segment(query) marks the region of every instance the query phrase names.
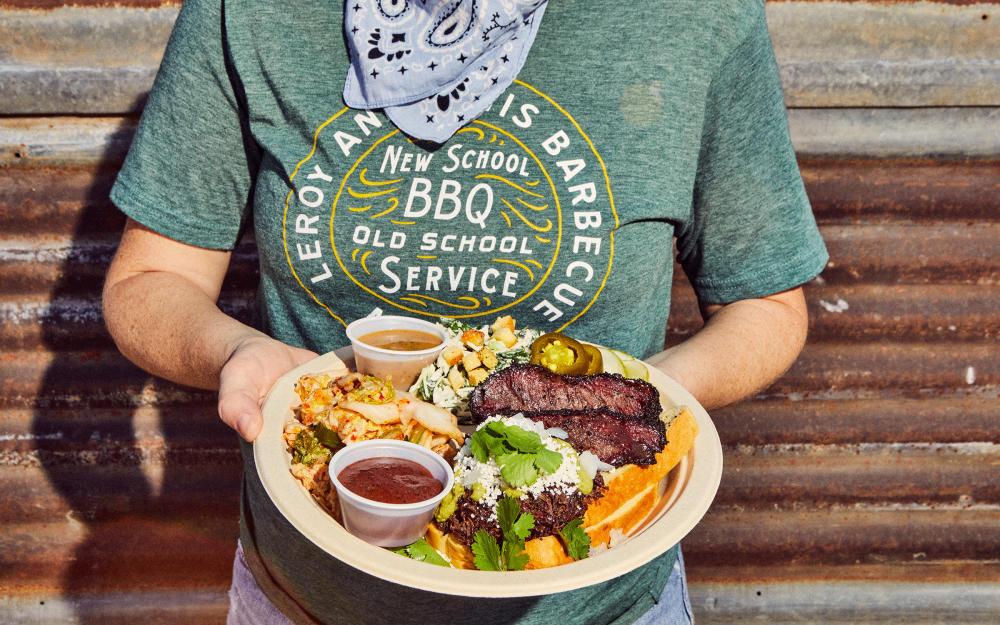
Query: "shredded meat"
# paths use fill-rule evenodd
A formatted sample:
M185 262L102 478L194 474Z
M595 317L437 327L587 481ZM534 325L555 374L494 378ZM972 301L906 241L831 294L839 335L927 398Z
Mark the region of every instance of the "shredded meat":
M583 516L589 504L600 497L607 490L600 473L594 477L594 486L590 494L584 495L578 491L571 494L560 492L543 491L539 496L529 495L520 500L522 512L533 514L535 524L528 540L556 534L570 521ZM443 532L453 534L459 541L467 546L472 544L477 529L483 529L499 541L502 537L497 520L489 521L492 509L472 499L466 494L458 499L456 511L442 523L434 522Z

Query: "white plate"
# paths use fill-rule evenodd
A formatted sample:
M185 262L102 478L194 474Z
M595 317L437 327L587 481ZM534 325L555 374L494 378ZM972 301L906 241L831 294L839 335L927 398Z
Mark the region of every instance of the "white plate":
M283 426L291 417L291 408L296 400L293 385L300 375L323 372L347 372L354 362L349 347L319 357L292 370L276 382L263 406L264 427L254 444L255 463L263 485L277 507L293 526L326 553L358 569L388 581L433 592L474 597L508 597L533 596L571 590L602 582L624 574L646 563L675 545L701 520L717 492L722 472L722 450L718 433L707 412L686 390L666 375L650 366L650 381L660 389L663 408L684 405L692 411L700 429L692 450L664 480L665 494L647 520L623 543L603 553L565 565L537 570L498 573L444 568L409 559L367 543L351 535L318 505L289 471L290 457L282 440Z

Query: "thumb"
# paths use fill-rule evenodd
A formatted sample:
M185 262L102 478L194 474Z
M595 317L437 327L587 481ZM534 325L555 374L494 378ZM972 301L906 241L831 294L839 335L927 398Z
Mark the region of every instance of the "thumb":
M221 420L240 434L246 441L251 442L257 437L262 427L263 419L260 407L258 402L259 394L256 388L248 378L240 376L222 375L220 381L218 400L218 410Z

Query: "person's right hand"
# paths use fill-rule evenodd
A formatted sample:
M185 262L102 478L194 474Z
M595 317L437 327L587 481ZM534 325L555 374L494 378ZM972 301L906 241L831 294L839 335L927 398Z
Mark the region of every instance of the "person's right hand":
M221 369L219 376L218 411L221 419L240 434L246 441L251 442L257 437L263 425L261 404L266 394L275 381L287 371L317 356L314 352L304 349L293 347L263 335L252 335L239 342Z

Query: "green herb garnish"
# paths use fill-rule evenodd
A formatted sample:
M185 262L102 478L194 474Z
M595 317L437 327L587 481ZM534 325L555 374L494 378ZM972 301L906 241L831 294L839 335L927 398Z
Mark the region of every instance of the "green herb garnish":
M534 516L528 513L522 513L519 501L509 496L505 496L497 503L496 512L502 536L502 543L498 544L495 538L482 529L476 531L472 547L475 567L480 570L503 571L523 570L530 558L524 551L525 542L534 526Z
M425 539L421 538L415 542L405 546L391 549L389 550L412 559L429 563L441 566L450 567L450 565Z
M317 421L309 427L319 443L326 447L332 452L339 450L344 445L337 431L325 425L324 423Z
M591 541L590 536L585 532L582 525L584 519L578 518L570 521L559 531L559 535L569 556L575 560L579 560L588 557Z
M456 319L444 317L440 317L438 323L444 327L453 335L459 335L468 330L475 329L475 328Z
M301 431L296 438L292 450L292 462L298 464L304 464L311 467L316 461L324 460L331 455L329 449L322 445L314 433L310 430L306 429Z
M473 561L477 569L487 571L500 571L505 570L501 561L501 552L495 538L482 529L478 529L475 534L471 549L474 555Z
M497 421L491 421L475 432L470 438L470 451L479 462L486 463L491 455L500 467L503 479L512 486L519 487L531 485L537 480L539 473L553 474L562 463L563 457L560 453L546 448L538 433Z
M496 461L500 468L501 477L510 485L516 487L521 487L533 484L537 479L538 475L538 471L535 466L535 460L536 456L533 454L524 454L513 453L495 457Z

